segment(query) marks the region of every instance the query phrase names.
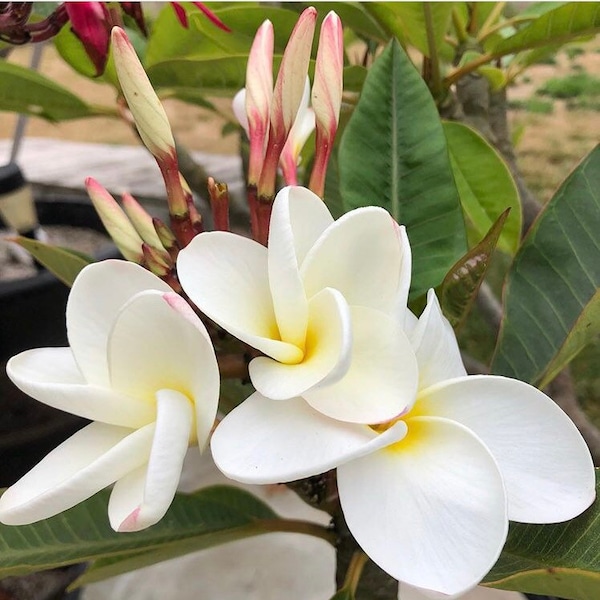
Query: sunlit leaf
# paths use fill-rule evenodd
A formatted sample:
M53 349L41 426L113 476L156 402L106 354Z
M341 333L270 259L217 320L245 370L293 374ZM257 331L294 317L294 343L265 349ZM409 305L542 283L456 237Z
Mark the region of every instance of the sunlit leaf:
M40 117L52 121L58 121L91 116L97 114L94 108L69 90L33 70L5 61L0 61L0 111L10 111Z
M600 32L600 2L570 2L546 12L530 23L524 26L516 33L508 38L495 40L497 42L489 47L489 51L496 56L511 54L547 45L553 45L565 43L580 36Z
M78 274L84 267L94 261L93 257L88 257L79 252L43 243L37 240L19 236L11 239L25 249L41 264L49 271L54 274L57 278L70 287Z
M500 156L483 137L466 125L454 122L444 122L443 125L448 145L454 176L471 237L479 241L488 232L497 218L506 208L510 208L511 212L500 236L498 247L505 252L514 255L519 245L521 230L521 210L518 191L508 168Z
M444 134L434 102L427 87L398 42L394 40L374 63L367 76L360 99L341 139L339 157L341 192L346 210L367 205L383 206L401 223L406 225L413 252L413 268L412 293L415 297L440 284L448 270L466 250L464 225L458 193L454 181Z
M553 378L576 354L600 332L600 146L597 146L570 175L547 205L530 230L509 271L504 298L504 315L499 339L492 366L494 372L543 386Z

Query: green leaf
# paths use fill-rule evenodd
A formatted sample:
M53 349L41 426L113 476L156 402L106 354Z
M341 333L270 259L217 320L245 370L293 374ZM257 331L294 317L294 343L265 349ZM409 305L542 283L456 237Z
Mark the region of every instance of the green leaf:
M62 27L58 34L52 40L61 58L77 72L87 77L92 78L96 77L96 68L87 53L80 39L74 33L69 24Z
M498 343L492 365L493 372L517 378L541 386L546 384L600 331L600 144L582 162L565 181L540 215L530 230L509 271L504 298L504 315Z
M75 252L68 249L63 248L46 244L37 240L19 236L10 239L25 249L40 263L49 271L54 274L57 278L70 287L78 274L84 267L94 261L93 257L88 257L79 252Z
M494 56L501 56L547 45L561 44L586 34L592 34L600 31L600 2L572 2L544 13L530 24L521 28L517 33L505 39L497 39L495 43L488 48Z
M386 31L369 12L369 3L363 4L356 2L319 2L317 6L320 14L324 16L331 10L335 11L340 18L345 28L349 28L357 34L365 38L377 41L381 43L385 43L389 40L389 36Z
M389 33L391 37L396 37L400 40L411 44L426 56L430 56L429 42L427 36L426 20L423 2L365 2L364 7ZM429 2L433 27L433 35L438 56L447 59L452 59L451 47L445 42L445 36L449 29L451 13L455 2Z
M492 255L496 247L500 235L509 215L510 209L506 209L499 217L483 240L472 249L452 267L442 283L441 294L441 303L444 314L455 329L459 327L470 310L478 291L487 271Z
M67 511L56 516L30 525L12 526L0 525L0 577L22 574L68 564L103 559L135 560L145 554L145 565L196 550L278 529L278 523L285 523L264 503L246 491L228 486L213 486L188 495L177 494L166 516L156 525L143 531L127 534L117 533L108 525L107 506L110 491L104 491ZM98 572L90 571L87 581L98 579ZM108 563L104 561L99 565L106 569Z
M518 250L521 230L521 210L518 191L508 168L500 156L483 137L469 127L455 122L443 122L453 171L470 235L474 239L479 240L489 231L499 214L509 207L511 211L500 237L498 245L500 249L512 255Z
M586 512L570 521L558 524L539 525L511 523L508 538L499 560L482 582L484 586L576 600L597 600L600 587L600 503L597 498L600 494L600 471L596 470L596 501Z
M0 61L0 111L9 111L36 116L52 121L58 121L91 116L97 114L93 108L73 93L42 75L27 68L4 61Z
M428 89L397 41L393 40L369 70L360 99L341 139L339 157L341 191L346 210L371 204L385 207L399 223L406 225L413 253L414 276L412 282L412 292L415 297L440 284L451 265L466 251L465 232L458 193L454 181L444 134L435 105Z

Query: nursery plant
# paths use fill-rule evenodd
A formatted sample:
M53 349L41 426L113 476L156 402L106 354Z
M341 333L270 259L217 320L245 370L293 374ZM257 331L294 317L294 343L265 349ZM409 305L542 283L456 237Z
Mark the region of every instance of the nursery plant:
M263 533L281 531L317 536L337 548L336 599L397 598L406 584L434 597L455 597L478 585L581 600L595 600L600 589L599 514L593 428L568 404L568 416L545 391L557 391L570 361L598 335L600 266L600 146L583 159L543 209L527 200L525 219L521 215L524 187L501 132L506 124L504 85L543 51L598 30L598 4L555 4L506 17L504 4L348 3L321 17L312 6L298 14L284 7L213 6L188 13L188 28L171 35L179 14L167 6L154 21L141 60L125 30L115 26L103 71L119 90L120 112L132 121L164 178L170 222L154 219L129 195L119 204L95 179L85 181L90 197L125 259L98 262L22 240L46 266L72 285L66 314L69 348L35 348L11 358L6 371L15 384L37 400L93 421L46 457L0 497L0 574L8 576L84 561L90 565L74 585L82 585L183 554ZM227 182L207 181L214 229L209 232L183 176L169 123L156 91L203 103L217 87L244 88L233 107L249 140L247 236L229 231ZM331 526L282 518L250 493L229 485L206 488L191 494L176 493L184 457L190 446L209 453L230 480L253 484L284 483L310 504L330 514ZM475 301L485 306L495 347L489 366L460 350L455 332L468 327ZM13 76L12 110L30 110L23 98L49 83L4 63L0 77ZM92 60L69 25L59 31L75 65ZM97 110L56 85L56 103L44 111L78 105L81 118ZM496 262L508 264L500 303L487 279ZM344 43L361 44L364 66L350 65ZM206 20L206 10L231 32Z

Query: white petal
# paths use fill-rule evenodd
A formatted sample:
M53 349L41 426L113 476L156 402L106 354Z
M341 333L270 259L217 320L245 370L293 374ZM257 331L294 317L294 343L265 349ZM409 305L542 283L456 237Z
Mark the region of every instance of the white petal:
M54 450L29 472L6 491L0 499L0 521L9 525L20 525L34 522L53 516L83 501L147 461L154 430L154 423L136 431L97 423L92 423L76 433Z
M359 544L372 560L393 577L415 586L447 594L457 594L477 584L494 564L500 553L507 535L506 499L501 476L492 456L482 443L467 429L451 421L423 417L408 419L408 436L399 443L375 453L345 464L338 468L338 486L343 513L350 530Z
M412 252L406 230L404 226L400 226L399 231L401 251L401 256L400 273L396 295L396 305L393 313L401 323L406 319L411 317L406 317L406 313L410 313L407 306L411 281L412 265Z
M232 108L235 116L238 121L245 131L247 136L249 133L249 128L248 117L246 111L246 90L247 89L243 88L237 92L233 99L232 104Z
M140 469L117 482L110 497L108 510L111 526L118 531L138 531L157 523L165 514L172 502L180 479L183 460L189 445L189 440L193 422L193 409L187 397L173 390L160 390L157 394L157 414L156 427L148 464L144 472Z
M219 393L219 373L215 355L204 326L182 298L174 293L163 294L159 292L150 291L137 294L119 313L109 340L109 360L112 386L117 390L143 400L150 406L155 406L155 392L160 389L173 389L187 396L189 402L197 407L199 442L203 447L215 420Z
M301 266L310 250L324 232L334 221L325 203L315 194L306 188L298 186L290 186L282 189L275 198L271 220L271 227L282 228L291 238L296 254L297 264ZM269 241L270 251L277 252L278 248ZM285 240L286 245L291 242Z
M420 396L415 408L419 413L437 415L457 421L469 428L484 442L494 456L501 470L507 490L509 516L511 520L535 523L561 522L577 516L593 502L595 495L595 484L593 464L585 442L572 422L552 400L536 388L520 381L502 377L481 375L465 377L445 382L428 389Z
M295 346L281 341L274 312L268 280L267 249L256 242L228 232L208 232L195 237L189 245L179 253L177 264L178 275L184 290L201 311L236 337L277 360L292 362L300 359L303 353Z
M135 428L148 424L154 420L155 412L154 407L141 400L108 388L86 384L69 348L42 348L27 351L11 358L6 366L8 376L24 393L49 406L89 419L113 425Z
M406 425L401 421L380 436L367 426L339 422L328 418L310 408L300 397L281 402L273 401L255 393L226 416L216 429L211 439L211 451L216 464L227 477L244 483L259 484L287 482L323 473L347 461L399 440L405 435Z
M117 313L124 303L137 293L144 290L151 289L167 292L172 290L167 284L145 269L133 263L120 260L106 260L86 266L77 277L69 295L66 312L67 331L69 342L76 360L87 382L108 387L108 375L106 349L109 332Z
M302 274L304 278L306 293L309 298L325 287L332 287L342 292L349 304L374 308L391 314L396 307L401 280L406 276L401 271L403 263L403 243L399 227L386 211L378 207L367 207L357 209L345 214L327 229L310 251L302 265Z
M381 312L361 307L351 307L353 344L349 370L340 380L328 385L328 380L306 392L302 395L312 407L332 418L353 422L374 424L390 420L402 413L413 404L416 395L418 373L416 360L409 340L393 318Z
M427 296L427 305L420 317L416 326L409 337L416 353L419 369L419 389L424 389L439 382L458 377L462 377L467 374L463 364L455 334L450 324L443 314L434 290L430 289Z
M278 400L282 400L301 395L307 390L318 384L325 386L327 382L336 381L345 374L350 364L352 341L350 310L343 297L337 290L324 289L312 299L309 305L310 314L303 361L296 364L284 364L265 357L256 358L249 365L250 378L256 390L266 397Z

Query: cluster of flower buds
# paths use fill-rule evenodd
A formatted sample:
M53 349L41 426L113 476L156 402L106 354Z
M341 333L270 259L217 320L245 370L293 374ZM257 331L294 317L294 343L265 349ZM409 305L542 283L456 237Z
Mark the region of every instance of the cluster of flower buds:
M267 19L258 30L249 55L246 77L246 88L234 98L234 110L239 121L246 129L250 145L248 176L248 195L253 237L266 244L271 207L275 195L278 167L282 170L286 184L297 184L296 168L302 147L316 126L317 148L310 186L319 196L323 196L325 173L339 119L343 81L343 63L342 24L335 12L330 12L322 23L316 63L315 81L312 92L312 110L308 105L310 90L307 77L317 12L314 7L309 7L300 16L284 52L277 78L273 88L273 55L274 37L272 24Z
M201 217L194 205L191 192L180 174L175 144L166 113L149 80L126 34L122 29L115 27L112 34L113 51L117 73L122 91L142 141L155 158L161 171L166 186L171 228L180 246L185 247L203 228Z
M95 68L97 77L104 72L109 55L110 35L112 27L122 25L122 16L118 9L109 8L108 2L62 2L47 18L34 22L28 22L32 12L33 2L9 2L0 4L0 40L15 44L44 41L56 35L66 23L70 23L73 33L78 37ZM133 19L143 34L148 35L140 2L119 2L121 11ZM201 2L191 2L214 24L225 31L231 31L218 17ZM183 27L188 28L189 24L186 11L178 1L171 4L179 21Z

